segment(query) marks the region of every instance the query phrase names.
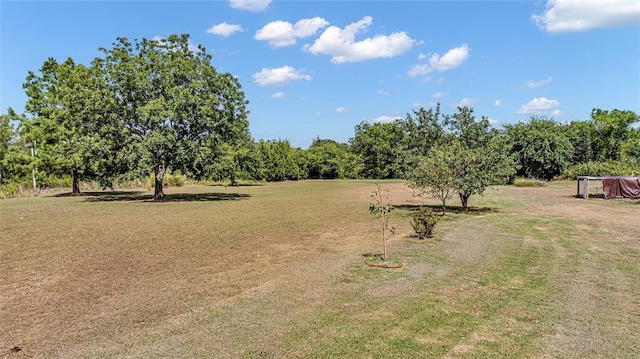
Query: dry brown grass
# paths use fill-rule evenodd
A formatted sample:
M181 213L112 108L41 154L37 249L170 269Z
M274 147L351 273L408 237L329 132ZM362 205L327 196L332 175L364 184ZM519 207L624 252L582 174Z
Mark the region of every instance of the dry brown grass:
M367 203L374 186L367 181L307 181L234 188L194 186L169 190L169 201L155 204L139 193L91 194L79 197L52 197L0 201L0 357L14 358L177 357L259 358L330 357L636 357L640 355L640 228L637 223L640 207L624 203L571 199L572 183L555 184L544 188L502 188L470 203L492 210L468 215L454 212L437 226L435 241L413 240L406 210L393 211L396 234L389 244L390 257L408 264L403 270L367 269L361 255L380 251L375 218L368 213ZM400 183L385 183L395 204L406 207L423 203Z

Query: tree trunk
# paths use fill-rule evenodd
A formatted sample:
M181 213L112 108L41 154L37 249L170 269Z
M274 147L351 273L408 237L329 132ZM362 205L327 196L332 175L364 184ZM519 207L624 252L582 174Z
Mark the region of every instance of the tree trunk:
M446 208L446 200L442 200L442 216L445 216Z
M385 214L383 211L382 220L382 235L383 253L383 261L386 261L387 255L387 250L385 234Z
M164 196L163 189L163 185L162 184L164 175L166 171L166 167L162 164L160 164L155 167L155 185L154 198L155 200L162 199Z
M70 172L72 179L72 194L75 195L79 195L80 193L79 182L78 178L78 174L76 170L75 169L71 169Z
M470 196L470 195L463 193L459 193L459 195L461 202L463 210L468 211L468 200Z
M238 186L238 183L236 179L235 173L236 172L232 170L230 174L230 185L233 186Z

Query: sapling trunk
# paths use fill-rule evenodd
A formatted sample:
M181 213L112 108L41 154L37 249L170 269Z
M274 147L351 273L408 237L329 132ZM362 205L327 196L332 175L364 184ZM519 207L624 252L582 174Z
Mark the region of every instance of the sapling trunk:
M382 187L378 184L376 184L376 189L371 196L374 203L370 203L369 206L370 212L380 218L381 232L382 236L383 256L383 261L386 261L387 257L387 253L386 238L385 233L387 229L388 225L388 215L391 210L393 210L393 207L387 198L386 202L382 195Z
M382 215L380 216L381 220L382 241L383 249L383 261L386 261L387 255L387 250L385 234L386 228L386 210L385 206L382 206ZM380 203L383 204L382 196L381 195L380 191L378 191Z

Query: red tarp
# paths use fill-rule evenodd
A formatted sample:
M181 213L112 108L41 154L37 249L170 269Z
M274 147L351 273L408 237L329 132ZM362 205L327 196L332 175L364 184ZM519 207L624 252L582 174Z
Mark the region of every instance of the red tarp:
M602 187L606 199L623 198L640 199L640 177L605 177L602 181Z

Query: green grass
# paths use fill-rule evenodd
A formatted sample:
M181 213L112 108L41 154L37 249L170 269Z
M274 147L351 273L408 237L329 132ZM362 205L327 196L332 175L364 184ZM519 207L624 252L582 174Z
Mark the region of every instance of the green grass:
M396 207L390 222L397 232L388 243L389 261L406 264L399 270L367 267L364 256L381 252L376 218L369 214L367 205L374 187L372 181L304 181L241 187L189 186L169 190L166 202L151 202L148 193L131 192L105 193L96 192L77 197L22 198L0 201L2 232L0 239L0 323L0 357L94 357L351 358L586 358L634 358L640 356L640 286L640 247L636 208L614 202L571 198L573 183L553 183L546 187L503 187L472 199L472 212L465 213L452 206L448 215L436 226L434 239L420 240L411 237L410 211L426 201L414 198L399 182L384 182ZM16 345L23 349L16 353L9 351Z

